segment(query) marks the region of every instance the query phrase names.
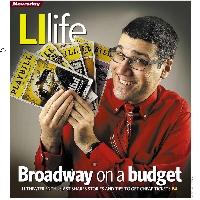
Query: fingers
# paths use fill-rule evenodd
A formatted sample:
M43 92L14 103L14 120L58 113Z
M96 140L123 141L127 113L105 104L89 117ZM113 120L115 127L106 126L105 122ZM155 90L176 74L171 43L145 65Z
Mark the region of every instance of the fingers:
M70 91L66 91L63 93L51 104L47 114L48 114L48 120L52 120L57 111L60 109L61 106L63 111L63 108L64 110L67 109L62 107L62 104L64 104L63 106L65 106L65 100L70 101L67 103L67 107L72 99L72 98L67 99L69 98L68 97L70 96Z
M79 123L86 122L92 122L93 118L94 118L93 113L91 109L85 101L78 95L73 91L71 90L65 91L62 89L57 92L48 100L43 109L40 115L40 122L44 124L49 126L49 128L62 127L66 122L67 121L74 127L76 127Z
M77 122L81 122L81 121L83 118L83 116L75 110L73 108L71 112L71 117L77 121Z
M88 115L89 114L87 110L79 103L76 101L74 101L74 106L75 110L79 113L84 117Z
M71 111L70 109L72 109L73 105L73 96L71 95L66 99L65 100L57 110L55 114L52 119L52 123L54 124L58 124L60 122L58 121L63 121L65 122L68 116Z
M74 118L70 116L68 119L68 122L75 128L78 124L78 123Z
M87 102L83 100L76 92L72 91L71 90L73 97L74 95L75 101L76 99L78 103L89 113L93 113L91 109L87 103L85 103Z
M59 127L62 127L66 122L72 110L74 103L72 100L71 102L65 111L58 124Z
M48 112L50 107L54 101L56 101L64 92L64 90L62 89L60 90L53 95L47 102L42 110L41 115L45 116Z

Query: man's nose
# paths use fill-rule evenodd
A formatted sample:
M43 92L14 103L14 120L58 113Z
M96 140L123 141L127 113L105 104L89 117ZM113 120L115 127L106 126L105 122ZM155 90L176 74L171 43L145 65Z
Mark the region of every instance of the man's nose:
M128 59L125 59L125 60L118 64L117 69L117 73L120 74L127 75L131 75L132 73L132 71L129 64Z

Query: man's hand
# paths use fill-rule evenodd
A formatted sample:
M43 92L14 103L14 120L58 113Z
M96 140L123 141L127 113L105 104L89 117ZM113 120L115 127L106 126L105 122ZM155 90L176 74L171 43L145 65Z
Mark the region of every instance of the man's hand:
M73 91L74 101L74 106L70 115L69 120L68 118L69 123L73 126L74 130L74 140L77 146L85 153L87 153L89 150L92 143L99 142L99 141L96 137L93 130L94 124L94 114L93 112L87 103L74 92Z
M48 152L54 153L58 153L59 151L60 146L61 142L61 131L63 127L67 121L70 114L72 110L72 108L74 104L73 99L72 92L71 90L65 91L61 89L52 96L47 102L41 112L39 116L39 120L42 132L41 135L41 140L44 146Z

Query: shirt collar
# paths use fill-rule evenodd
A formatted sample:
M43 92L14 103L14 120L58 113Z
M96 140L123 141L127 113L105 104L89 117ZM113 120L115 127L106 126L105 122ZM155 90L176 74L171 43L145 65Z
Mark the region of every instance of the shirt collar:
M140 110L140 112L141 116L145 117L150 114L152 108L157 99L157 93L158 95L157 88L147 99L142 102L139 103L134 106L139 106Z
M105 93L107 94L108 98L108 103L109 103L111 108L114 113L117 113L120 109L126 102L115 97L113 90L113 81L112 79L108 79L106 85ZM157 88L147 99L142 102L139 103L133 106L139 106L140 110L139 113L140 111L141 116L146 117L150 112L157 98Z

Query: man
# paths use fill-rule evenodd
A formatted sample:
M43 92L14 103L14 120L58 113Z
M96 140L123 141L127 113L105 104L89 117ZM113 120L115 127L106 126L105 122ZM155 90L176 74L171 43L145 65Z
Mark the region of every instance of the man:
M187 102L177 94L166 89L158 84L167 77L171 69L178 39L177 35L171 26L160 18L150 16L138 18L129 23L123 30L117 47L111 49L111 56L112 60L110 66L112 73L112 78L107 81L106 85L97 114L95 118L93 113L85 101L72 91L68 91L60 90L47 102L40 115L41 135L41 143L36 155L35 165L37 170L56 170L60 165L66 170L86 170L94 172L93 177L89 186L95 186L102 189L87 191L72 191L69 193L70 197L165 197L169 196L169 190L164 192L148 191L142 191L107 190L101 188L121 186L155 186L155 183L138 181L132 182L128 181L128 167L131 166L135 171L139 172L152 170L153 166L156 166L157 170L175 171L176 167L183 169L190 152L190 111ZM114 176L113 180L108 178L107 180L100 177L98 182L95 175L100 171L111 171ZM85 186L82 182L74 181L70 186ZM120 181L118 175L121 170L124 174L124 179ZM169 186L169 183L163 186Z

